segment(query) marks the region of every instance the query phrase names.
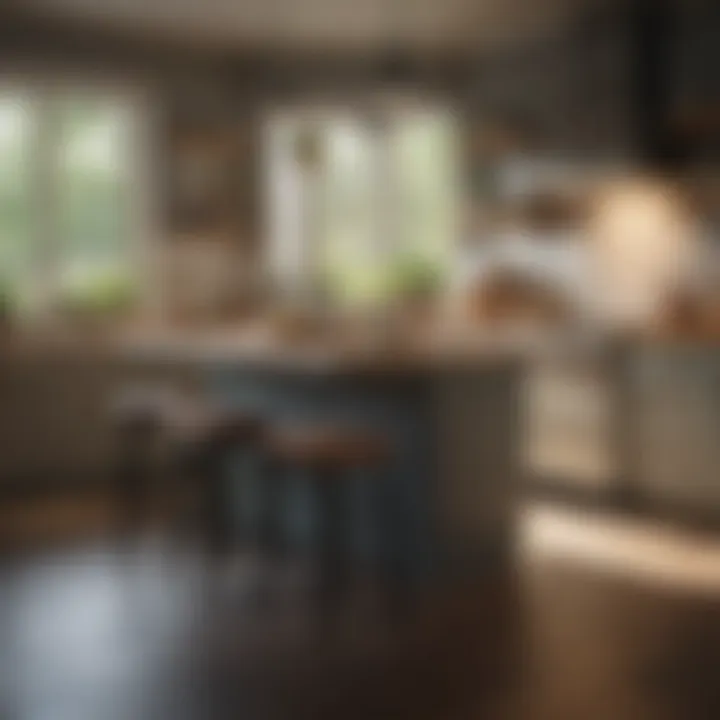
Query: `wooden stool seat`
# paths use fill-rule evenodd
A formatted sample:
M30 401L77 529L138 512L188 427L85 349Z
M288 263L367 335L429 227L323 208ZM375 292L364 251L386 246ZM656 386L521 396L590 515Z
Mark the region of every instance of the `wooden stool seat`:
M379 465L386 461L389 455L388 442L368 432L326 427L287 427L273 430L266 438L266 444L272 456L288 464L316 469L341 470ZM334 474L323 474L323 477L338 477Z
M262 419L256 414L239 409L227 409L207 408L196 405L184 405L167 410L163 419L163 425L171 446L189 449L206 449L212 451L220 450L232 446L240 446L260 440L263 428Z

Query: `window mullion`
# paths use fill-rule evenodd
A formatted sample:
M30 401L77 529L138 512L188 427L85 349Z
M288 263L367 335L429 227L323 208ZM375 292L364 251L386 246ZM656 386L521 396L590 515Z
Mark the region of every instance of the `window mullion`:
M375 239L374 248L375 262L380 265L386 264L395 253L397 240L396 234L397 214L396 195L394 185L394 171L392 159L392 126L388 117L373 121L370 127L370 135L372 139L372 146L375 183L374 221L375 231Z
M41 92L36 99L35 125L36 141L34 145L32 195L32 202L34 221L34 242L35 310L42 316L49 315L57 296L60 271L60 236L58 155L60 146L60 131L56 97L47 92Z

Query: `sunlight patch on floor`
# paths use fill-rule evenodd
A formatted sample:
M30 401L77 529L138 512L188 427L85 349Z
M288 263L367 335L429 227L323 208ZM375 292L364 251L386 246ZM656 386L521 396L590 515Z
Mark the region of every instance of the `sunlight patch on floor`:
M627 577L656 586L664 585L674 589L716 593L720 592L720 536L702 535L669 527L658 521L644 521L538 504L529 506L522 512L520 545L523 557L534 563L548 561L578 564Z

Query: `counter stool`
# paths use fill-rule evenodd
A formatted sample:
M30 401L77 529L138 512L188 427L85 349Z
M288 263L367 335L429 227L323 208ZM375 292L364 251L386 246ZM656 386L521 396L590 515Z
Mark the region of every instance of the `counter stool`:
M355 470L377 471L386 465L391 455L389 444L386 439L366 431L328 427L297 426L276 428L267 434L266 445L270 458L279 465L279 470L301 470L309 480L314 502L316 527L314 549L318 573L316 588L318 607L322 612L330 610L348 580L350 557L350 534L352 516L350 512L349 483Z
M198 501L204 533L211 549L226 550L233 539L234 515L229 489L230 460L244 452L259 438L262 425L258 416L241 410L207 408L168 388L149 386L122 389L112 405L111 417L116 436L115 491L119 505L122 531L137 529L148 510L151 493L160 469L159 459L163 451L169 467L172 485L169 490L173 495L191 488ZM177 487L177 480L185 487Z
M205 537L211 550L222 552L228 551L236 539L236 516L239 509L234 506L231 488L232 462L259 445L263 425L260 417L253 413L237 409L215 409L197 412L191 421L172 434L170 454L170 462L181 482L190 486L199 500L201 520Z
M155 398L140 392L121 391L112 404L110 412L111 422L115 437L115 458L113 472L113 491L119 506L119 521L122 531L136 529L147 511L151 490L156 473L156 454L163 424L163 413Z

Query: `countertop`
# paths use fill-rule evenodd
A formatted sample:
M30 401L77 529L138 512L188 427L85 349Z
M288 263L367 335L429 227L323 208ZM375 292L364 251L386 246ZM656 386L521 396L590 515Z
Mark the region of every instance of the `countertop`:
M284 339L263 327L205 331L189 331L175 330L131 333L113 341L116 351L128 359L240 365L283 371L397 374L420 372L455 372L521 362L539 342L538 338L507 334L503 338L495 333L480 332L462 337L434 336L401 341L396 338L383 341L339 341L335 338Z
M473 327L451 332L446 328L409 336L399 334L365 335L350 332L291 338L265 324L218 327L179 327L167 325L135 326L92 336L68 335L17 335L6 339L0 350L0 359L10 362L90 362L99 361L142 364L233 365L280 371L393 374L458 372L518 363L535 356L557 343L558 338L545 330L504 330Z

